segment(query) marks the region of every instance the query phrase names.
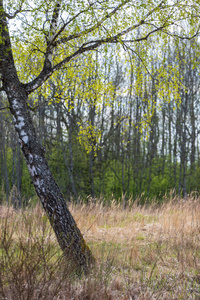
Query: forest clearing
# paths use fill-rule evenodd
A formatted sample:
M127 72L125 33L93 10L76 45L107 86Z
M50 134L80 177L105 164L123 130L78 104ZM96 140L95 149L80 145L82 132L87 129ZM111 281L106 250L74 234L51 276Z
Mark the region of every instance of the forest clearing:
M199 228L200 154L200 0L88 0L0 0L0 300L69 299L103 299L200 299L200 280L199 261L200 255Z
M159 205L152 204L147 207L139 205L138 201L130 202L125 209L113 199L109 205L103 205L102 201L89 199L87 204L82 203L78 204L70 203L69 208L82 232L87 243L90 247L97 261L96 265L88 276L73 277L70 272L70 267L63 258L55 236L43 209L39 204L16 210L12 206L4 205L0 206L0 229L1 233L0 250L0 267L1 271L0 292L0 299L79 299L96 299L100 300L113 299L200 299L200 245L199 241L200 221L200 199L190 196L187 201L174 198Z

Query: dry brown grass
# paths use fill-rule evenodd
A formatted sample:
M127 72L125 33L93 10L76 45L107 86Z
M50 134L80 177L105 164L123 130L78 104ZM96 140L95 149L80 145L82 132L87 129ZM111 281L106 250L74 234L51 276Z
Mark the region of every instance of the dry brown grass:
M129 205L124 209L114 201L108 206L104 205L98 200L94 202L89 200L88 204L70 204L69 207L79 227L97 259L96 269L92 271L91 275L80 279L71 277L68 271L67 262L61 258L61 253L43 210L40 205L22 210L16 210L11 207L5 206L0 206L0 230L1 234L0 249L0 268L1 272L0 285L0 299L96 299L100 300L111 299L200 299L200 199L190 197L187 201L174 199L160 206L152 205L146 207L135 204Z

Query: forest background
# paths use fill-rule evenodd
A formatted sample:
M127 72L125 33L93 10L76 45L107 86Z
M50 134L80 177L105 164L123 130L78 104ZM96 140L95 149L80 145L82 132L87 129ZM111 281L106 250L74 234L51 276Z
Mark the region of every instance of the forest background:
M88 195L105 199L122 199L125 205L126 199L139 197L141 203L147 200L156 199L160 202L164 195L171 193L185 197L192 192L198 194L200 187L200 151L199 146L200 130L199 121L200 99L199 54L200 46L198 37L191 39L172 37L162 32L130 47L123 43L106 45L100 50L86 53L81 57L70 62L59 74L55 73L44 85L30 95L29 100L29 106L40 141L44 148L53 175L67 200L83 198L87 200ZM11 191L14 199L21 203L36 195L26 164L23 159L15 131L5 95L1 92L0 105L0 187L1 199L8 199ZM29 74L37 75L40 51L34 47L34 42L18 40L13 50L15 55L15 62L22 81L29 80ZM178 34L183 37L187 32L191 34L192 27L184 23ZM28 51L31 59L26 60ZM141 35L140 28L137 36Z

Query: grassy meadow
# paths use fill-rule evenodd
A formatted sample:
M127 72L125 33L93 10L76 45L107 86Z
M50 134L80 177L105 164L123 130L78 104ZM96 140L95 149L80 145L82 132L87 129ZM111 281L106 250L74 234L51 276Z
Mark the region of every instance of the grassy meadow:
M39 204L22 209L15 209L11 206L4 205L0 206L0 299L72 299L76 300L93 299L103 300L108 299L145 299L200 299L200 199L191 196L186 200L179 200L175 198L165 202L161 205L152 204L148 206L139 206L137 202L128 205L125 209L113 199L111 205L103 205L100 200L93 201L89 199L88 204L81 203L77 204L70 203L69 207L88 244L92 250L97 260L97 265L88 276L77 278L71 275L69 262L63 257L43 209Z

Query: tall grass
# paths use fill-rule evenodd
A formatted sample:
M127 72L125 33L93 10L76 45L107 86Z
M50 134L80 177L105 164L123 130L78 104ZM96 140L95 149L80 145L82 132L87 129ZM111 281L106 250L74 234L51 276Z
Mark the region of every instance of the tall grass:
M4 205L0 206L0 299L95 299L102 300L109 299L200 299L200 200L191 196L186 200L179 200L175 198L165 202L160 206L153 204L146 206L141 206L136 203L127 205L125 209L114 200L109 205L105 205L99 200L93 201L89 199L87 204L81 203L77 204L71 203L69 207L79 227L97 259L97 264L88 277L77 278L72 275L69 263L62 255L51 227L43 210L39 204L29 208L16 210L11 206Z

